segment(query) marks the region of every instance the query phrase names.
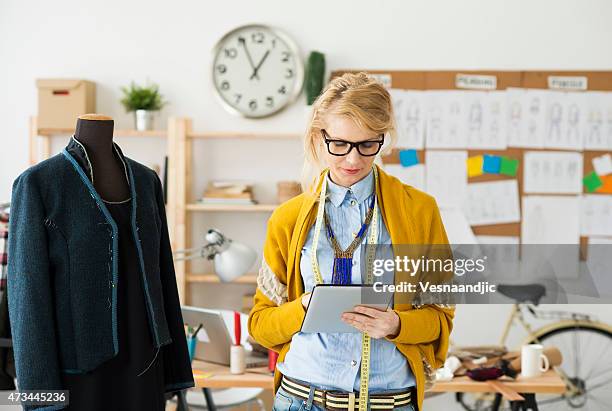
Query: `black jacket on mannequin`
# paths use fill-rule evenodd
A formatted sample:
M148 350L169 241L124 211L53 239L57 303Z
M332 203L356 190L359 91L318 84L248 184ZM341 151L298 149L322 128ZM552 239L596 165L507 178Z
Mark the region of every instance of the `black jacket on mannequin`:
M117 322L117 272L118 232L116 224L92 183L92 172L86 149L73 137L67 147L59 154L28 169L16 179L13 186L8 253L8 299L18 384L21 390L62 390L61 373L85 373L118 354ZM129 183L132 201L131 221L133 238L137 247L149 323L155 346L164 360L165 391L175 391L195 386L186 343L169 237L161 182L153 170L124 156L116 143L114 148L121 160ZM48 407L41 409L61 409Z

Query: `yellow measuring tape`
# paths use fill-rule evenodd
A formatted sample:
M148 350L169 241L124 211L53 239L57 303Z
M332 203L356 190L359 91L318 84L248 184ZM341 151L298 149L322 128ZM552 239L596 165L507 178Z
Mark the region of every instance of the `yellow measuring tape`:
M326 197L327 179L328 171L321 177L324 179L320 194L311 255L311 264L316 283L320 284L324 283L322 276L319 269L317 258L317 247L324 216L324 210ZM371 337L366 333L362 333L362 355L360 375L359 411L367 411L369 384L370 348ZM367 239L367 244L376 244L378 240L378 203L376 198L375 200L373 215ZM375 253L375 247L367 247L366 256L367 271L366 284L372 284L373 280L373 264ZM373 166L375 183L375 193L378 186L377 168Z

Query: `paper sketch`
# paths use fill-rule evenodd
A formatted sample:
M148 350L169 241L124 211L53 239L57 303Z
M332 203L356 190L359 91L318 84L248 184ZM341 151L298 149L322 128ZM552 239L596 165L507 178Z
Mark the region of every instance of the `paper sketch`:
M518 185L517 180L504 180L500 181L475 183L468 184L466 201L464 208L469 223L473 226L506 223L520 222L520 215Z
M397 128L398 138L396 147L403 148L423 149L424 145L425 121L425 111L423 105L423 92L415 90L391 89L389 91L392 99Z
M612 92L587 92L585 96L586 100L586 108L584 130L583 138L584 142L584 148L588 150L612 150Z
M467 170L466 165L467 155L467 151L437 151L427 150L425 162L426 170L426 186L427 192L434 196L438 203L439 207L447 207L461 208L465 200L467 185Z
M530 151L525 153L524 158L524 170L523 191L526 193L548 193L571 194L578 194L582 192L582 181L583 157L581 153L569 152L552 152Z
M537 148L543 147L543 137L545 128L546 120L545 104L547 91L543 90L510 88L506 90L507 120L507 146L512 147Z
M404 183L414 187L420 190L425 191L425 164L419 164L408 167L405 167L400 164L385 164L384 168L386 172L396 177Z
M450 208L450 209L441 209L441 216L450 245L472 244L476 244L478 243L470 226L462 210Z
M606 195L584 195L581 200L581 235L586 236L612 236L612 196Z
M523 196L522 207L523 218L521 226L521 242L524 244L579 244L580 228L579 214L580 212L580 198L577 196Z
M548 91L547 98L547 129L544 140L544 146L548 148L555 148L581 150L583 146L582 134L584 118L585 102L585 93L576 92Z
M427 110L426 144L428 148L466 148L467 144L467 136L466 107L465 100L467 91L440 91L436 90L426 92ZM474 113L474 122L477 122L478 113Z
M505 111L506 95L504 91L476 92L466 92L467 112L468 148L479 149L504 149L507 147L506 140L506 118Z

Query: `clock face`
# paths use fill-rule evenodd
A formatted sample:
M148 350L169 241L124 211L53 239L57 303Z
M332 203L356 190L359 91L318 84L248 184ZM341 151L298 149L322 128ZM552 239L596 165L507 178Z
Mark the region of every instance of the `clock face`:
M223 104L230 112L252 118L266 117L278 112L296 99L302 89L304 74L303 65L297 46L285 35L276 29L259 25L249 25L240 27L226 34L215 47L212 67L214 87Z

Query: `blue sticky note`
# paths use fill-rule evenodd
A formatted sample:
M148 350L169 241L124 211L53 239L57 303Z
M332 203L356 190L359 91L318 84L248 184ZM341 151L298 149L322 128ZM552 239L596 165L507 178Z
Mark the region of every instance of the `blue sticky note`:
M496 155L486 155L485 153L483 163L483 172L491 174L499 174L501 165L501 157Z
M412 149L408 149L410 150L401 150L399 154L401 166L408 167L415 165L420 163L419 162L416 150Z

